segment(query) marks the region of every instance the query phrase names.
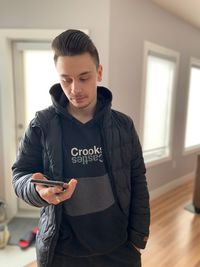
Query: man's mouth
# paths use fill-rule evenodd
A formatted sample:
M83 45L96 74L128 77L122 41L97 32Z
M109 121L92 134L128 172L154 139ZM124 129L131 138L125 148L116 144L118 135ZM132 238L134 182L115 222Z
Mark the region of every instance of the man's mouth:
M71 99L74 101L78 102L82 102L85 98L84 96L81 96L77 97L72 97Z

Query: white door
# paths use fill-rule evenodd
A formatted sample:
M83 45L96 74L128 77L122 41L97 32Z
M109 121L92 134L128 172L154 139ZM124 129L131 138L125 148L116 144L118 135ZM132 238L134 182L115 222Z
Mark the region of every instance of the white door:
M15 41L13 44L13 55L14 77L15 102L16 132L17 146L20 140L23 135L26 128L27 128L28 124L34 116L36 111L43 109L51 105L51 99L49 94L49 90L52 85L58 82L58 77L55 68L53 58L53 53L50 47L50 42L45 42ZM28 205L22 200L18 200L18 209L28 211L36 210L37 209Z

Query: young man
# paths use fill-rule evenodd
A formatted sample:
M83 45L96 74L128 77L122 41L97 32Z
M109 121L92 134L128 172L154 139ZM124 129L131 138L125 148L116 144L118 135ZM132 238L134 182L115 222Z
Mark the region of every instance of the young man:
M148 239L150 218L149 203L149 197L141 148L132 120L127 116L111 109L112 94L108 89L96 85L102 78L102 71L97 50L90 38L83 32L76 30L67 30L55 38L52 43L55 64L60 80L60 84L56 84L50 89L53 105L46 109L37 113L35 118L31 121L20 147L17 159L13 166L13 183L16 195L31 205L42 208L36 244L38 267L44 267L130 267L137 267L141 266L140 248L144 248ZM31 179L47 179L45 176L51 179L65 181L65 190L59 186L53 187L31 183Z

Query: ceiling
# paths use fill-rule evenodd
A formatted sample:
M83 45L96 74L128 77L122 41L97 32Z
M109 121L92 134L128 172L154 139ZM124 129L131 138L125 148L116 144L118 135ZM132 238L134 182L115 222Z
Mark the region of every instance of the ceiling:
M196 27L200 28L200 1L198 0L152 0L152 2L156 4L177 16Z

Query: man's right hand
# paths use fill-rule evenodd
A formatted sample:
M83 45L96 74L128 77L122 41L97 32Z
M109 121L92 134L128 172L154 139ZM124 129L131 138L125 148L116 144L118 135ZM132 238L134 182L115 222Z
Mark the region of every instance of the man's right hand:
M63 187L60 186L48 187L46 185L38 184L35 185L36 190L42 199L44 199L47 203L56 205L63 201L67 200L67 199L71 198L72 195L75 189L77 184L77 180L73 178L68 182L70 183L66 183L66 190L63 190ZM48 179L44 177L42 173L36 173L32 175L33 180L34 179L46 180Z

